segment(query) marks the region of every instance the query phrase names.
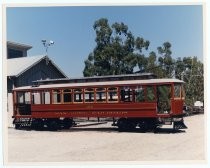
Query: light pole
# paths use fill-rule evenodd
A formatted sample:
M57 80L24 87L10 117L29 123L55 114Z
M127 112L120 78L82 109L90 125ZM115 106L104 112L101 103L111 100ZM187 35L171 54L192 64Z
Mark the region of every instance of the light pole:
M43 45L44 45L46 53L47 56L48 54L48 47L54 44L54 41L50 40L48 43L44 38L43 40L41 40Z

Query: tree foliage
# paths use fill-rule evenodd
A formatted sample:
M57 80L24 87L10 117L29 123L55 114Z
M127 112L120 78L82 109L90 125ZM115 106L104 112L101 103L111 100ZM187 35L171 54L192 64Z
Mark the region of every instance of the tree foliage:
M157 52L153 51L147 52L149 48L150 42L142 37L135 37L129 29L127 25L121 22L122 23L115 22L111 26L106 18L102 18L94 22L93 28L97 34L95 39L96 45L92 52L88 56L88 58L84 61L85 65L83 72L83 76L94 76L111 75L126 74L130 74L134 73L134 69L140 72L146 72L155 74L159 78L177 78L185 81L186 95L186 103L191 104L197 100L203 101L204 97L204 90L203 63L198 60L197 57L188 57L173 59L172 54L172 46L170 42L164 42L161 46L157 47Z
M125 74L129 74L134 72L134 68L138 65L140 69L144 69L146 65L146 60L144 54L142 54L142 50L147 50L149 45L149 41L145 40L141 37L135 38L131 32L128 28L128 26L123 23L118 23L116 22L110 26L106 18L101 18L95 22L93 27L96 33L96 39L95 37L96 46L93 51L89 55L87 60L85 60L85 67L83 72L84 76L91 76L112 75Z
M165 42L162 47L158 47L157 49L159 54L160 54L160 57L158 59L159 65L163 67L161 67L161 72L160 77L166 77L171 78L172 76L173 71L173 67L174 63L172 58L171 55L172 53L171 48L171 44L169 42Z
M199 100L200 101L204 101L204 88L203 63L197 59L197 57L193 56L195 57L184 57L183 59L179 58L177 60L175 66L176 64L175 71L175 77L177 78L185 81L186 99L186 103L192 105L195 101Z

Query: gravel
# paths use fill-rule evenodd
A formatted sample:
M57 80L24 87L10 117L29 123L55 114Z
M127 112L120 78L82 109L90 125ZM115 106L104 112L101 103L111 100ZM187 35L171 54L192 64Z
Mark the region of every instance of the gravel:
M13 128L8 128L8 163L13 163L46 162L67 162L74 163L84 161L153 161L186 161L190 160L197 161L204 161L206 156L205 145L204 115L196 115L185 118L185 124L188 126L187 130L174 133L170 128L161 128L158 133L154 133L150 132L146 133L142 133L137 130L134 132L118 132L117 128L111 126L112 122L103 123L96 125L86 124L82 123L83 125L69 129L55 132L45 131L23 130L16 130Z

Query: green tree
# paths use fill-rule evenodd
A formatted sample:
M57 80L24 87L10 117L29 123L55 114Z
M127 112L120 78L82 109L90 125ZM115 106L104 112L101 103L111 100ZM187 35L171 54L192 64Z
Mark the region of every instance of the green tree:
M134 37L130 30L129 31L128 26L123 23L118 23L116 22L110 26L106 18L102 18L94 22L93 27L96 33L96 37L95 39L96 45L92 52L88 56L88 58L84 61L85 67L83 71L83 76L95 76L108 75L129 74L133 73L134 69L138 67L141 72L147 72L154 73L159 78L170 78L175 77L185 81L186 95L186 100L187 104L193 104L197 100L203 101L204 97L204 89L203 64L195 57L184 57L183 59L179 58L175 61L172 57L171 45L170 42L164 42L162 46L158 47L157 46L158 56L154 51L150 52L148 56L145 56L144 51L148 49L150 42L146 40L141 37Z
M172 53L171 48L171 44L169 42L165 42L162 47L158 47L157 49L159 54L160 54L160 56L158 60L159 64L159 66L161 66L162 71L159 75L161 76L159 77L166 77L171 78L173 75L174 65L174 61L171 56Z
M85 60L84 64L85 62L85 67L83 72L84 74L84 76L93 76L95 71L95 69L93 59L93 55L94 54L90 53L87 60Z
M182 80L183 80L183 76L186 69L186 66L182 59L180 57L178 58L177 59L175 63L175 68L174 66L175 70L175 78Z
M185 81L186 99L186 103L190 105L193 105L194 102L198 100L199 101L204 101L204 86L203 67L203 63L197 59L197 57L193 56L195 57L184 57L183 59L179 58L177 60L175 66L175 72L176 78L180 79L184 81Z
M140 37L135 38L131 32L128 28L128 26L123 23L118 23L116 22L110 26L106 18L101 18L95 22L93 27L96 33L96 37L95 42L96 42L96 46L93 51L89 55L87 60L85 60L85 67L83 71L83 76L92 76L97 75L95 76L107 75L128 74L133 73L134 67L138 66L140 69L144 69L146 65L146 59L143 53L142 54L143 50L147 50L150 42Z
M145 72L152 73L158 76L158 78L161 70L161 67L158 66L157 60L157 56L155 52L153 51L151 52L150 52L148 57L146 57L147 61L146 61L147 63L145 68Z
M188 68L186 73L185 74L184 80L188 81L187 82L186 89L186 100L188 104L191 104L198 100L199 101L204 101L204 85L203 68L203 64L196 58L198 57L191 57L191 66L188 64L186 64L186 65L191 68Z

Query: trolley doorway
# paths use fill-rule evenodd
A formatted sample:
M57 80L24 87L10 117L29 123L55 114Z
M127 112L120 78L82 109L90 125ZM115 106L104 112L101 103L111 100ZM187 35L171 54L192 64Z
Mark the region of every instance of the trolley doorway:
M14 107L16 108L14 109L17 115L31 115L31 93L29 92L17 92L16 95L16 103Z
M169 114L171 110L171 85L158 85L157 88L157 100L158 114Z

